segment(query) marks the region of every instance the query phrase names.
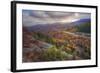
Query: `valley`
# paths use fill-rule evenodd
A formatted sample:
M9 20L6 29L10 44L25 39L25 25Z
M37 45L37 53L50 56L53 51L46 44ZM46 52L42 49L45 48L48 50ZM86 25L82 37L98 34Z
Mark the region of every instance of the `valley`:
M91 54L90 50L91 51L90 47L91 45L91 38L89 33L76 32L75 28L71 28L70 30L48 31L44 32L43 30L43 32L32 31L31 32L26 29L28 28L23 28L23 62L40 62L49 61L70 60L81 60L90 59Z
M22 61L23 63L36 62L41 62L58 61L70 61L75 60L73 61L80 60L90 60L91 58L91 13L79 12L70 12L66 10L67 11L59 11L53 10L55 11L36 10L29 10L25 9L27 10L22 10L22 45L23 43L22 50Z

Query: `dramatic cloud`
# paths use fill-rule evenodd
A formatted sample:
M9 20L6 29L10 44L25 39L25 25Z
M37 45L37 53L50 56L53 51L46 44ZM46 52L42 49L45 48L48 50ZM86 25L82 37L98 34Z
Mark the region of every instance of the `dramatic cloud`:
M76 21L80 19L86 18L90 18L91 15L88 13L84 13L70 12L61 12L57 11L59 12L55 11L43 11L29 10L23 10L22 13L22 22L24 26L31 26L39 24L43 25L46 24L63 23L61 24L66 23L70 23Z

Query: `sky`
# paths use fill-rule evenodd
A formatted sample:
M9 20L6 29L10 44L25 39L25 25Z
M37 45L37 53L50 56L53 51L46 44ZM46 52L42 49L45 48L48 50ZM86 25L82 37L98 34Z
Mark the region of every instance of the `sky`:
M69 12L55 11L41 11L37 10L39 11L35 10L22 10L22 20L23 26L33 26L38 24L42 25L51 24L59 23L60 24L65 24L77 21L81 19L90 18L91 18L91 14L89 13L85 13L73 12Z

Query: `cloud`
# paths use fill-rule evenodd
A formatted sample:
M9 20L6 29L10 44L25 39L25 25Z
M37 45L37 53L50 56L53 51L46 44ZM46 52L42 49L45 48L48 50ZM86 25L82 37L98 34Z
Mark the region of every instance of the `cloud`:
M22 13L22 22L24 26L31 26L39 24L43 25L46 24L62 23L69 23L73 21L78 20L82 18L90 18L90 14L88 13L82 13L70 12L66 12L52 11L44 11L30 10L23 10Z

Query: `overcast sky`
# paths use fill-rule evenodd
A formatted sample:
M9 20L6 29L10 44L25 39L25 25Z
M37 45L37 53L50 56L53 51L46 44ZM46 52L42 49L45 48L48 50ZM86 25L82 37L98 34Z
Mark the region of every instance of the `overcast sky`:
M85 13L71 12L67 12L53 11L43 11L29 10L23 10L22 13L22 22L24 26L31 26L39 24L44 25L44 24L48 24L61 23L61 24L66 23L66 24L69 23L74 22L81 19L87 18L91 18L91 14L89 13Z

